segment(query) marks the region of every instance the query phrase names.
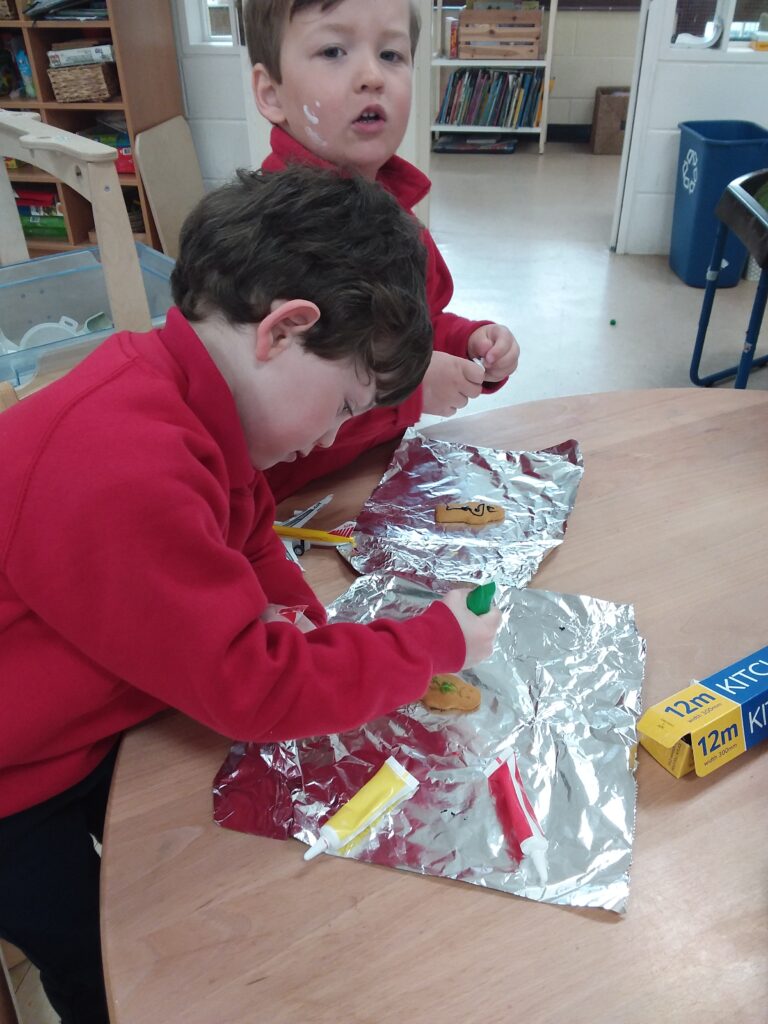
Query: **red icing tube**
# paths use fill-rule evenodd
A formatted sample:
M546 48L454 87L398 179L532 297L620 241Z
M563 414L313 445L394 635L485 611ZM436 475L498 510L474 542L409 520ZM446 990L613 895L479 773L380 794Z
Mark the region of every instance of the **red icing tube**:
M514 752L508 759L496 757L485 771L489 779L489 788L495 803L497 814L511 854L519 861L529 856L539 876L542 885L546 885L548 872L547 857L548 844L523 785Z

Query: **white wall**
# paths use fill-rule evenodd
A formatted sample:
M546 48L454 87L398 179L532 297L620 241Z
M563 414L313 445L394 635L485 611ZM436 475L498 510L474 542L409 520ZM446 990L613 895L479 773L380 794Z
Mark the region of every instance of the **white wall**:
M618 87L631 85L639 17L638 12L559 11L556 16L553 51L552 72L555 82L550 98L549 124L591 124L596 88L600 86Z
M213 188L230 178L237 167L249 167L249 151L245 117L245 97L242 83L239 52L232 49L223 50L219 53L185 52L180 38L177 46L188 119L206 188ZM174 0L175 14L181 7L184 0ZM181 23L177 15L177 28Z
M627 127L631 134L629 149L622 160L626 163L626 186L617 219L616 252L661 256L669 252L680 137L678 125L681 121L730 119L752 121L768 126L768 58L753 51L680 50L669 45L676 0L660 0L648 7L648 21L633 123Z

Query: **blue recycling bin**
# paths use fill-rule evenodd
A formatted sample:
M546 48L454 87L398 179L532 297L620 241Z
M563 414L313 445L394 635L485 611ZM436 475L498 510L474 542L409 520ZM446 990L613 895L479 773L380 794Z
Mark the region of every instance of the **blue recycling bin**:
M718 225L714 210L724 190L733 179L768 166L768 130L752 122L731 120L681 122L679 126L681 133L669 261L671 268L687 285L704 288ZM740 280L747 257L747 250L735 235L730 235L723 255L728 265L721 270L718 287L733 287Z

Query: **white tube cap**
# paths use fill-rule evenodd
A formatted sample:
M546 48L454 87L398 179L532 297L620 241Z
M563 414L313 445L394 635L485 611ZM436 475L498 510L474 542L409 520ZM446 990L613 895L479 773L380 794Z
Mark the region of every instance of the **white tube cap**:
M329 844L326 837L321 836L304 854L303 858L305 861L309 861L315 858L329 849Z

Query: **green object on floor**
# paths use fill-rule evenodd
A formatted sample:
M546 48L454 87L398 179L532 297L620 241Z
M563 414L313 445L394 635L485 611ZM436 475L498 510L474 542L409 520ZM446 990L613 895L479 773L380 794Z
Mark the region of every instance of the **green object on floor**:
M466 603L468 608L476 615L482 615L487 613L492 605L495 592L495 582L490 582L486 584L480 585L474 589L468 594Z

